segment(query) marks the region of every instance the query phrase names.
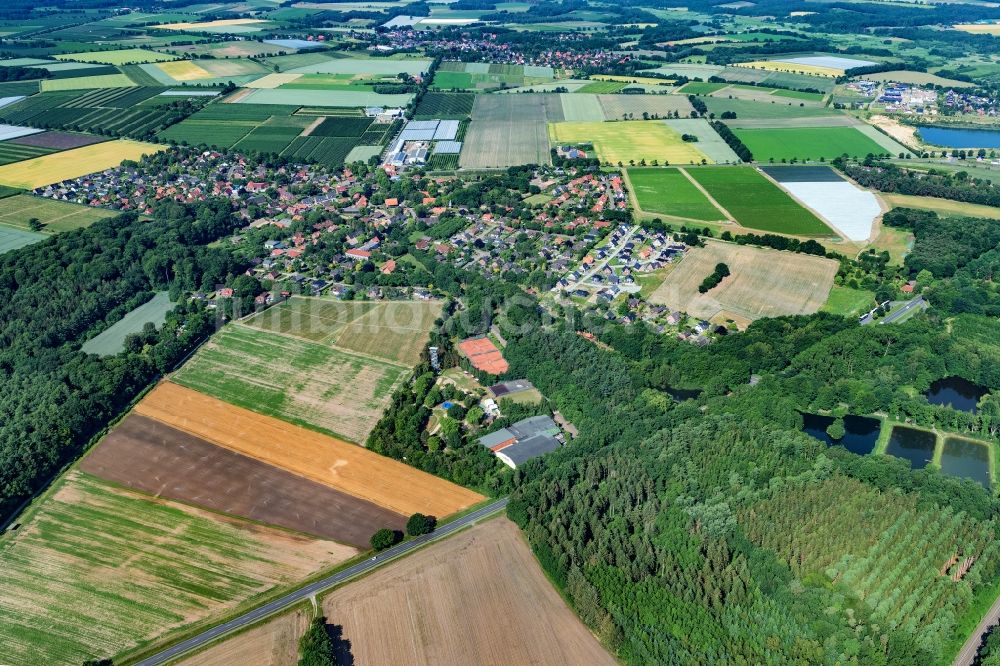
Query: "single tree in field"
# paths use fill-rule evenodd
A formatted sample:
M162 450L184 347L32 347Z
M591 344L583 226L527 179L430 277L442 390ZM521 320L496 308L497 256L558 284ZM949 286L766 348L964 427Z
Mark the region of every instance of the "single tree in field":
M334 666L336 662L334 654L334 646L328 631L325 617L319 617L314 619L300 641L299 650L300 656L298 666Z
M432 516L428 516L421 513L415 513L409 519L406 525L406 531L409 536L418 536L430 533L434 530L436 523L436 518Z
M37 232L42 230L45 225L37 218L33 217L28 220L28 225L31 230Z
M400 541L403 535L400 532L386 528L382 528L374 533L370 540L370 544L373 549L377 551L384 550L394 545Z

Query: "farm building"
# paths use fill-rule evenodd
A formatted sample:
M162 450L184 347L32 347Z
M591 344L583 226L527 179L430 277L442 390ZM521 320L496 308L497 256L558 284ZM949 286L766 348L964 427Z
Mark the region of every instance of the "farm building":
M557 449L561 446L562 438L560 429L550 416L536 416L518 422L512 425L480 438L480 443L491 450L502 462L514 469L528 460Z
M498 375L507 371L510 367L499 350L489 338L470 338L459 343L458 348L470 361L475 368L491 374Z

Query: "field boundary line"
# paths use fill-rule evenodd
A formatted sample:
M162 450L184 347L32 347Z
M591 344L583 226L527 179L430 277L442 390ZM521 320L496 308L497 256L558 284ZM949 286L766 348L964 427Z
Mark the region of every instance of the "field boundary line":
M236 326L255 332L271 334L300 342L324 346L346 355L351 356L378 363L382 363L397 368L412 371L413 367L407 365L353 350L348 350L334 343L330 343L323 341L314 341L288 333L264 329L247 325L240 321L232 322ZM337 334L343 333L339 330ZM329 335L323 339L328 339Z
M686 169L682 167L677 167L680 172L708 199L710 203L716 207L728 220L735 223L741 227L739 221L712 196L703 185L702 185L688 173Z

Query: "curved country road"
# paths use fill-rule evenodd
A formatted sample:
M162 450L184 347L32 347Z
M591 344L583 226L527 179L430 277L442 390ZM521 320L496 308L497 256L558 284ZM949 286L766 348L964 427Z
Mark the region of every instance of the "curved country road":
M243 628L264 618L275 614L347 580L363 574L432 541L440 539L506 508L509 499L502 498L439 528L430 533L399 544L357 564L310 584L224 623L209 629L141 661L135 662L134 666L158 666L209 643L224 635Z
M1000 621L1000 598L998 598L987 612L983 619L967 640L953 662L953 666L971 666L982 641L984 635L988 629Z

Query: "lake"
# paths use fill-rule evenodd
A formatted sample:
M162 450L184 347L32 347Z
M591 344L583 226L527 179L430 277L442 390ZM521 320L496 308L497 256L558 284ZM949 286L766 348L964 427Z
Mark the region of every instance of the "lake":
M802 413L803 421L803 432L831 446L843 446L854 454L863 455L871 453L878 438L881 424L878 419L852 415L844 416L845 436L839 440L833 440L826 432L827 427L834 421L834 417L806 413Z
M931 404L949 406L957 410L976 413L976 406L980 398L988 392L986 388L959 377L952 376L934 381L925 395Z
M942 471L951 475L969 478L978 482L987 489L991 487L989 475L989 450L988 445L958 437L950 436L945 441L941 461Z
M918 132L921 139L925 142L930 144L952 148L1000 148L1000 130L952 128L920 126Z
M936 437L934 433L915 429L903 426L895 426L892 431L886 453L909 461L914 469L922 469L932 460L936 443Z

